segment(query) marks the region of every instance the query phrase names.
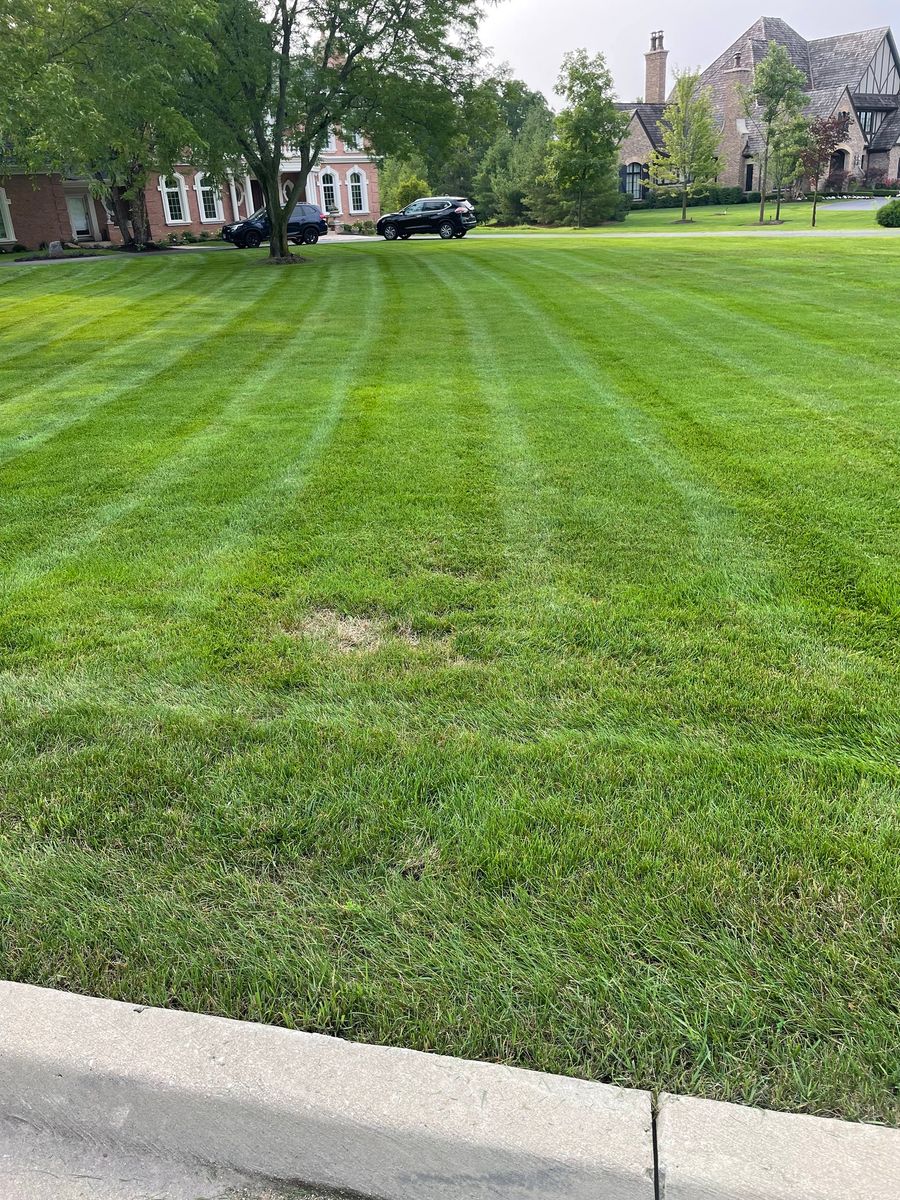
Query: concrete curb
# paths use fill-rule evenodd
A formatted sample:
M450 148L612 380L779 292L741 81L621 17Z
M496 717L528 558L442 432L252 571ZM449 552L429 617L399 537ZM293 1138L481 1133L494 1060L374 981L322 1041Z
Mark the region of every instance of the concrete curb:
M900 1195L900 1130L795 1114L782 1113L663 1093L658 1100L657 1131L660 1200L894 1200Z
M900 1194L900 1131L662 1094L656 1124L656 1170L650 1093L484 1063L349 1042L261 1025L126 1004L0 981L0 1200L135 1200L164 1195L166 1200L298 1198L301 1184L384 1200L670 1200L892 1200Z
M268 1180L349 1190L389 1200L533 1200L653 1200L651 1111L650 1094L495 1065L353 1043L266 1026L137 1006L0 982L0 1117L27 1124L37 1135L108 1148L110 1153L204 1164Z

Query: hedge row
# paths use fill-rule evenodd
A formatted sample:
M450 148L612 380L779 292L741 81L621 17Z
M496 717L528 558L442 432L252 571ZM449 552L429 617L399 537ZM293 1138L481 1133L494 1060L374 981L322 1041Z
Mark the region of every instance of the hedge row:
M688 193L688 202L689 206L728 205L759 202L760 196L758 192L745 193L740 187L730 187L709 185L690 189ZM682 199L680 191L667 189L662 191L650 190L644 199L634 201L632 207L636 209L673 209L682 207Z

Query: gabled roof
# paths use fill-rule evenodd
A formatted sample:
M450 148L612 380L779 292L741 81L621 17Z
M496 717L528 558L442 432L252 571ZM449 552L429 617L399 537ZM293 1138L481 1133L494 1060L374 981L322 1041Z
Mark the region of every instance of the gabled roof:
M667 104L649 104L641 102L634 103L619 103L615 106L621 111L629 113L640 122L654 149L659 150L663 148L662 134L659 125L666 110Z
M895 55L896 48L888 27L808 41L782 19L775 17L760 17L701 74L701 82L710 88L716 113L722 119L734 69L754 71L765 57L772 42L785 47L792 62L804 74L809 101L807 110L814 115L827 115L832 112L846 89L856 91L862 86L868 70L885 39Z
M807 101L805 108L807 115L814 117L830 117L847 91L846 86L836 86L830 88L818 89L808 92L806 97Z
M781 18L761 17L726 49L701 75L701 84L710 88L714 107L721 121L724 114L727 93L731 85L730 71L737 65L754 70L766 55L769 43L773 41L786 47L793 62L803 71L809 82L809 60L806 41Z
M886 117L882 124L873 136L870 142L870 149L877 151L889 150L900 141L900 107L894 111L893 115Z
M809 62L814 88L824 88L842 84L853 89L859 86L877 50L890 31L887 26L875 29L816 40L809 42Z

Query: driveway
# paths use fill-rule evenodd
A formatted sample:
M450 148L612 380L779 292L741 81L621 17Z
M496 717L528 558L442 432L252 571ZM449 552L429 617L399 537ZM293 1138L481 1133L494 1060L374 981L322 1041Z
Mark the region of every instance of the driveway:
M870 211L882 207L891 198L887 197L875 197L873 198L863 198L820 202L822 209L829 211Z

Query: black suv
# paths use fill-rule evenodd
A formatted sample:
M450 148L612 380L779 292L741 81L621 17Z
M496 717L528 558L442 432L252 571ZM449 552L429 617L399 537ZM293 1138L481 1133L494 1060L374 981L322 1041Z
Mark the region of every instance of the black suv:
M427 233L438 234L442 239L461 238L477 224L473 205L466 198L442 196L418 199L401 211L382 216L376 226L376 231L388 240L407 239L414 233Z
M326 217L319 207L308 203L298 203L295 208L288 222L288 239L295 244L315 244L321 235L327 234L328 228ZM270 236L271 228L266 211L263 207L244 220L225 225L220 233L223 239L234 243L237 248L255 248Z

